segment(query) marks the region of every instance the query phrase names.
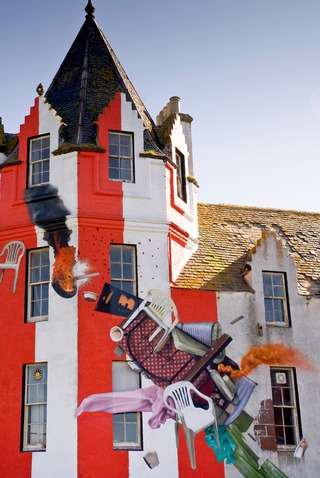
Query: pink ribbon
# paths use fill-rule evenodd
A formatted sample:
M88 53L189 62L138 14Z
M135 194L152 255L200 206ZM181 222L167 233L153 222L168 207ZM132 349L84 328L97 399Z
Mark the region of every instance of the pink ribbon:
M107 413L144 412L152 412L152 416L148 421L150 427L156 429L166 422L167 419L175 419L175 414L170 410L166 408L163 402L163 389L155 384L149 387L128 391L103 393L91 395L84 399L76 411L76 417L85 412L97 412L101 411Z

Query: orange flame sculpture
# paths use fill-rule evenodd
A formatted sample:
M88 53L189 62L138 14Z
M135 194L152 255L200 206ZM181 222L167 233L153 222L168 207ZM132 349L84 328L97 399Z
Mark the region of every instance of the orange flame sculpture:
M314 368L308 359L297 349L283 345L284 344L268 344L252 347L243 357L241 361L240 370L235 370L230 366L226 366L222 364L218 364L218 371L222 373L226 373L230 374L230 377L236 379L248 375L258 366L262 364L271 365L284 365L298 367L305 370L313 370Z
M73 272L73 268L76 264L75 255L76 250L74 246L59 247L55 252L55 262L53 268L52 281L53 285L58 283L63 290L67 293L73 293L76 289Z

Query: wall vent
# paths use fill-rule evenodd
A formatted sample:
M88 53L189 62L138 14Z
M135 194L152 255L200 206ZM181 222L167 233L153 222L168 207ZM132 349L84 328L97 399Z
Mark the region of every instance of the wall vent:
M278 384L285 384L287 383L287 379L286 374L282 372L279 372L275 374L276 382Z

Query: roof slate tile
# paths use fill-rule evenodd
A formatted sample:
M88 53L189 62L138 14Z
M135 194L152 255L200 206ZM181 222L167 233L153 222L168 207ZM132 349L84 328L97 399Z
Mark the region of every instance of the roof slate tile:
M298 211L216 204L198 204L199 236L199 247L182 271L174 286L191 289L203 289L215 291L251 291L245 281L242 272L250 251L262 237L263 232L275 232L294 260L297 267L298 290L301 295L320 295L319 263L320 259L320 214Z

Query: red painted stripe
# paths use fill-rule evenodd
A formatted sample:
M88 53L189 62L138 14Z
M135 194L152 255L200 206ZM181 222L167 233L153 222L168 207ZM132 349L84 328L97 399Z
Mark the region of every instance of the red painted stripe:
M122 183L108 181L108 130L121 131L121 95L117 94L115 98L99 117L97 124L99 131L99 145L105 148L106 153L83 153L79 155L78 173L79 239L79 260L88 263L92 272L99 271L99 275L86 284L85 289L100 293L104 283L110 280L109 259L109 243L123 243L124 225L122 199ZM119 321L113 322L109 315L94 311L94 304L86 302L79 290L78 369L78 403L91 394L108 392L112 390L112 361L118 358L112 353L115 347L109 336L109 329ZM85 413L78 418L78 477L103 477L116 478L128 476L128 453L124 451L113 451L112 416L104 413Z
M194 290L180 289L172 288L171 295L177 307L179 316L181 322L213 322L217 321L217 302L216 293L202 290ZM181 439L179 443L178 455L179 463L179 476L198 477L214 476L216 478L224 478L225 475L223 463L218 463L214 453L207 445L204 439L204 432L200 432L196 437L195 442L195 446L196 462L197 466L196 470L191 470L187 447L183 431L180 426L180 435Z
M1 356L0 378L1 390L0 413L0 420L2 428L5 432L5 437L1 442L0 476L8 478L27 477L31 476L32 452L20 452L23 396L23 365L35 362L35 323L24 323L25 317L25 289L24 285L26 274L26 255L23 256L20 266L16 292L13 294L12 289L14 274L14 270L6 270L0 288L0 297L6 299L1 301L1 311L0 315L1 327L1 339L5 348ZM21 240L28 249L36 247L37 243L34 227L30 221L28 210L23 198L26 185L28 138L39 134L39 99L37 98L34 105L21 128L19 135L20 145L19 158L22 162L18 165L3 168L1 175L0 242L0 253L7 242L14 240Z

